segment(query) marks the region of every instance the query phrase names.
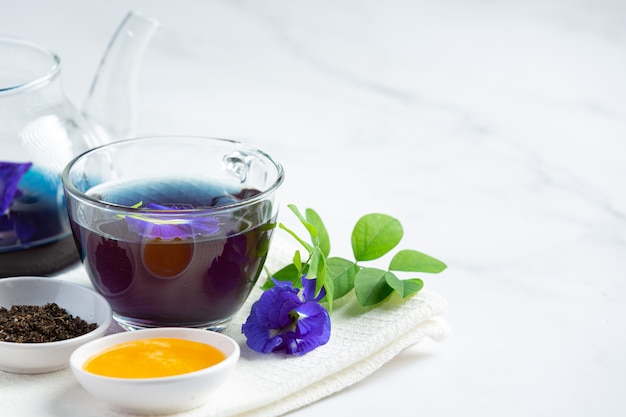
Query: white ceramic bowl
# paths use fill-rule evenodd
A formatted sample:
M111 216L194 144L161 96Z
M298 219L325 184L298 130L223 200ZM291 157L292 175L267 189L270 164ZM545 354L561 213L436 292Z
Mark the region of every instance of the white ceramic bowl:
M85 343L104 335L111 323L112 317L111 307L103 297L87 287L74 283L54 278L36 277L0 278L0 306L10 309L12 305L37 305L42 306L48 303L55 303L60 307L66 309L69 314L98 325L96 329L86 334L70 339L44 343L26 343L0 342L0 370L16 373L31 374L50 372L62 369L68 366L70 356L75 349Z
M75 376L86 391L115 409L138 414L164 414L178 412L197 407L207 402L215 390L226 381L236 365L240 354L239 345L231 338L222 334L206 330L187 328L177 328L172 327L140 330L109 335L84 345L77 349L70 358L70 366ZM100 376L83 370L85 361L106 349L121 343L148 338L162 338L160 337L185 339L211 345L225 353L226 359L210 367L197 371L168 377L146 378L120 378Z

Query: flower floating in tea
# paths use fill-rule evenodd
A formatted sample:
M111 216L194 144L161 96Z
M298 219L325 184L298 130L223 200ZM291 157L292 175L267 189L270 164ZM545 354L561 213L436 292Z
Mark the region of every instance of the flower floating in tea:
M219 231L219 224L218 219L212 216L204 215L193 215L187 214L183 217L173 215L176 210L184 210L186 207L160 205L155 203L150 203L144 206L142 201L132 207L169 212L161 214L157 213L129 215L125 217L127 223L130 230L150 239L159 239L163 240L186 239L195 237L201 235L213 235Z
M439 273L446 269L446 264L421 252L408 249L398 251L392 258L386 270L365 266L364 262L378 260L397 246L403 236L403 228L398 220L385 214L373 213L362 216L355 225L351 238L354 260L330 256L330 241L328 233L319 215L313 209L307 209L304 217L294 204L290 208L309 234L310 243L282 224L278 225L295 238L306 249L307 255L303 260L299 250L295 252L292 263L273 274L263 287L265 291L260 298L252 307L251 313L242 329L247 338L247 344L256 351L267 353L284 350L288 353L306 353L326 343L330 335L330 322L326 323L320 307L332 315L333 302L353 291L359 304L363 306L375 306L384 302L394 293L403 298L411 297L422 289L423 281L416 277L401 279L397 273ZM299 298L299 287L302 287L302 298Z
M326 309L317 302L326 294L321 292L315 297L315 281L302 276L302 289L295 288L290 282L274 281L275 286L264 292L260 298L253 304L250 315L247 320L242 326L242 332L247 336L247 345L253 350L263 353L283 351L288 354L304 354L318 347L327 343L330 337L330 316Z
M17 187L20 180L24 174L32 165L31 163L0 162L0 215L5 214L11 205L14 199L20 195L20 191Z

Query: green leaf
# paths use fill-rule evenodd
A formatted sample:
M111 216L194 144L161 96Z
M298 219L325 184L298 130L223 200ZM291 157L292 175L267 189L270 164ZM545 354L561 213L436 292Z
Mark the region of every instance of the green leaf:
M389 272L386 275L386 280L387 284L397 292L402 298L406 298L418 292L422 289L424 284L422 280L418 278L403 280L398 279L393 273Z
M307 278L312 279L317 279L316 286L316 295L318 294L320 289L325 283L326 272L327 268L326 263L326 259L319 247L315 247L309 261L307 272Z
M296 216L307 230L309 233L313 241L317 240L318 232L315 226L307 221L302 215L299 210L295 205L291 204L287 206Z
M291 282L295 287L301 286L300 277L301 279L301 273L294 263L287 265L278 271L272 274L273 278L279 281L287 281ZM260 287L264 290L274 287L274 283L269 279Z
M269 250L269 244L271 242L267 239L263 239L257 243L256 250L257 257L261 258L266 256Z
M441 272L447 268L446 264L426 254L413 250L402 250L395 254L390 263L389 269L395 271L417 272L436 273Z
M333 298L336 300L342 297L351 291L354 287L355 276L360 269L354 262L341 258L335 257L327 258L327 266L333 277L334 289Z
M318 273L321 269L323 271L324 260L318 248L313 248L313 252L312 252L308 262L308 271L307 276L309 279L313 279L318 278Z
M396 219L388 215L374 213L363 216L359 219L352 232L352 248L356 261L365 261L377 259L381 257L393 249L399 243L403 236L403 230L400 222Z
M321 250L326 257L330 254L330 242L328 233L326 228L320 216L312 209L306 209L306 218L309 223L316 229L317 235L315 238L313 235L311 237L314 242L317 237L316 243L318 243Z
M334 296L335 287L334 282L334 278L331 270L326 269L326 274L324 282L324 287L326 291L326 295L323 299L327 304L327 309L330 315L331 313L332 315Z
M388 271L372 268L364 268L358 263L377 259L387 254L400 243L404 232L401 224L397 219L385 214L373 213L360 217L352 232L351 239L354 260L335 257L329 258L331 246L328 232L320 216L312 209L306 209L304 217L295 205L288 205L290 209L306 229L310 237L311 244L281 223L279 226L293 236L309 253L304 259L299 250L294 253L292 263L274 274L275 280L290 281L296 288L300 288L302 275L306 274L307 278L316 280L316 295L324 287L326 295L322 301L327 303L327 309L331 314L334 301L344 296L354 289L359 303L364 306L371 306L386 300L394 291L404 298L408 297L420 291L424 285L420 278L399 279L393 271L439 273L446 269L446 264L426 254L413 250L401 250L392 257ZM264 285L264 290L275 285L270 281Z
M299 250L296 250L292 259L293 263L293 264L297 269L300 274L300 276L303 270L303 266L301 258L301 255Z
M325 287L327 291L327 301L329 306L328 308L329 312L332 312L332 300L334 286L333 285L332 279L327 280L328 270L326 262L326 258L319 248L320 247L315 247L310 259L306 273L308 279L316 279L315 295L317 296L323 287Z
M355 281L355 290L357 298L360 304L364 306L368 306L376 304L382 301L386 298L393 292L393 288L389 286L386 279L387 271L374 268L363 268L356 274Z
M278 226L282 229L286 231L300 243L309 253L313 253L313 246L302 239L294 232L283 224L281 222Z

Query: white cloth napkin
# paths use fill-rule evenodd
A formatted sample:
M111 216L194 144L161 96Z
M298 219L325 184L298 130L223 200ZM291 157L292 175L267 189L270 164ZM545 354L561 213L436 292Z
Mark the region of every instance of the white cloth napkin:
M406 300L393 297L381 306L374 308L362 308L351 294L335 302L331 322L331 338L328 343L303 356L295 356L280 354L259 354L249 349L241 332L241 324L246 320L253 302L259 298L261 290L257 287L224 333L238 341L241 347L241 358L231 378L213 397L210 402L198 408L177 414L182 417L236 416L255 417L278 416L316 401L360 381L406 348L426 338L441 341L448 335L450 330L442 315L446 312L447 302L437 293L425 290ZM39 375L19 375L0 372L0 400L3 415L27 416L100 417L127 417L124 413L110 409L93 398L79 386L68 368L61 371ZM274 243L267 264L268 270L275 271L288 262L293 253ZM56 277L89 285L85 271L80 267ZM112 327L112 332L120 330Z

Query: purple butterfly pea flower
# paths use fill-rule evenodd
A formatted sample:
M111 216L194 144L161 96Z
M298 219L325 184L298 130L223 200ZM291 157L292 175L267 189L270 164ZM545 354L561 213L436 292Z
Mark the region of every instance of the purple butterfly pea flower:
M265 353L283 351L288 354L296 354L303 355L318 347L327 343L330 337L330 316L326 309L317 302L326 294L322 291L315 298L315 281L302 276L303 289L302 293L289 282L284 282L273 280L275 286L264 292L259 299L253 305L248 319L242 326L242 332L247 336L247 345L252 349L258 352Z
M307 279L305 273L301 280L303 290L302 294L304 301L311 301L318 302L324 298L326 293L325 287L322 287L319 294L315 297L316 283L316 279Z
M32 163L24 163L0 162L0 215L5 213L11 205L15 197L19 195L19 191L17 188L19 182L23 175L32 165Z
M152 239L170 240L177 239L186 239L201 235L211 235L216 233L219 229L219 224L218 219L212 216L190 217L175 217L157 216L153 214L140 214L136 215L127 215L125 218L130 230L142 236ZM144 207L151 210L161 210L168 211L185 209L183 207L167 206L151 203Z

